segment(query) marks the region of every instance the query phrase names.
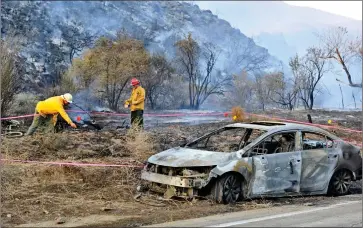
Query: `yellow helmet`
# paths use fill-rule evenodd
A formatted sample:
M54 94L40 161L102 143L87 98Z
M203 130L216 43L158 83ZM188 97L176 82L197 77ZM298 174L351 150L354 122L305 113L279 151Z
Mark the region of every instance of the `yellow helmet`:
M73 99L72 95L69 93L67 93L63 95L60 96L69 103L72 103L72 99Z

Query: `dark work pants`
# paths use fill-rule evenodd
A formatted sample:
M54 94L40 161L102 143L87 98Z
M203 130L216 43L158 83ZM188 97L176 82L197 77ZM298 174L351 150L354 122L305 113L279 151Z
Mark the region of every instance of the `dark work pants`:
M136 125L142 128L143 128L143 110L134 110L136 111L131 111L131 125L134 126Z
M44 133L54 133L55 128L54 127L53 119L53 115L46 115L45 117L41 116L40 116L38 112L35 112L35 115L33 121L26 134L24 135L33 135L35 131L39 128Z

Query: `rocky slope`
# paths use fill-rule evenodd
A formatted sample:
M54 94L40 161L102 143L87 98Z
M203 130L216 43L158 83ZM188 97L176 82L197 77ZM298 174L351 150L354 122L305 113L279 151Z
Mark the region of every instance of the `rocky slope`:
M268 62L276 63L277 59L269 55L267 49L257 46L253 41L238 30L233 28L227 21L220 19L208 10L201 10L198 6L184 2L128 1L117 2L97 1L44 1L40 2L3 2L1 19L3 24L2 35L6 35L12 30L18 34L25 36L24 53L34 67L28 82L37 82L39 87L53 82L60 70L66 68L70 63L70 52L76 41L93 36L98 37L102 35L115 36L117 32L123 29L137 38L143 40L148 50L152 52L162 52L171 58L175 53L174 45L176 41L191 32L193 36L201 43L212 43L218 47L221 52L217 66L220 70L228 72L240 70L240 66L246 65L250 56L267 56ZM80 54L87 46L86 44L75 51L74 57ZM246 60L239 64L235 64L237 60L242 54ZM245 51L248 46L249 56L246 56Z

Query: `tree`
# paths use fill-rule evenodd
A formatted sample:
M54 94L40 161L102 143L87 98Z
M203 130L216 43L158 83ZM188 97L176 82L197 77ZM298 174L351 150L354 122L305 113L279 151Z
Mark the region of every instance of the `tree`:
M99 60L98 57L94 51L90 50L88 50L83 54L81 58L76 58L73 62L73 66L68 74L75 75L76 80L77 79L80 83L80 85L84 88L89 88L93 82L97 79L98 71L98 65L97 61Z
M198 73L200 53L200 48L197 42L193 39L192 38L191 34L189 33L188 37L186 39L178 41L176 44L177 50L177 61L180 63L182 71L187 76L189 84L189 102L190 108L194 108L194 102L193 98L195 93L193 85L196 80L197 75Z
M271 79L272 79L270 74L265 75L263 74L255 74L254 77L255 79L254 84L254 88L256 95L258 101L263 111L264 111L267 104L269 103L273 88L270 86L274 85L271 83Z
M166 96L168 91L166 84L170 83L171 76L174 71L175 70L171 67L171 63L162 55L158 54L152 56L149 62L149 68L146 76L143 82L143 86L147 92L146 97L150 105L151 109L156 109L158 105L158 102L161 96Z
M235 105L239 105L244 108L247 108L251 106L253 102L252 100L254 92L254 82L248 77L248 73L242 70L241 74L235 74L231 77L233 77L233 81L232 90L227 94L229 94L228 98L227 98L230 104Z
M18 56L19 51L18 47L19 48L12 38L8 37L4 40L0 40L0 55L1 59L0 63L1 75L1 111L2 115L8 113L10 106L14 100L16 94L20 93L22 80L21 76L24 72L22 59Z
M117 111L120 101L121 95L130 79L133 77L138 77L142 79L148 68L149 62L149 56L143 45L140 41L132 39L124 33L118 33L116 40L114 40L104 37L102 37L96 41L96 46L84 54L82 58L76 60L77 64L72 68L77 72L80 77L84 77L82 81L86 84L90 83L91 79L97 78L104 89L106 98L110 108Z
M244 71L248 73L260 73L270 65L268 61L269 57L267 50L261 48L257 48L253 40L249 38L246 42L236 41L237 40L232 41L232 44L227 52L227 65L229 70L230 68L232 72L238 70L242 69Z
M73 61L74 56L80 52L85 48L91 47L92 43L93 45L94 37L90 33L84 29L84 27L81 22L74 20L64 23L58 22L58 26L61 32L61 40L62 38L61 46L66 47L68 51L68 55L69 61L71 64Z
M315 97L319 92L318 84L324 75L328 70L327 63L326 59L320 57L325 54L322 49L316 48L308 48L306 55L301 58L300 59L298 55L291 59L289 64L294 74L295 80L298 80L299 92L299 96L303 103L305 108L309 109L313 109Z
M297 96L297 95L299 91L298 86L298 82L297 78L293 77L294 78L286 78L285 74L282 72L276 72L271 74L270 79L271 79L269 87L273 88L272 93L270 97L271 100L277 104L281 105L282 107L286 107L290 110L293 110L296 104Z
M346 75L348 80L349 86L353 87L362 88L362 83L357 83L353 82L352 77L349 70L348 64L352 62L355 58L359 58L361 65L362 57L362 38L350 39L348 35L348 31L347 28L341 27L335 27L337 28L330 29L324 33L319 35L320 38L323 44L324 55L320 56L325 59L330 59L340 64L342 67ZM336 80L341 82L339 79Z
M61 47L51 41L47 41L45 45L45 51L43 55L40 57L44 59L44 68L43 72L47 72L51 75L52 75L53 82L53 86L55 86L59 84L61 80L62 75L67 71L68 67L68 65L66 61L65 54Z
M190 33L184 40L181 40L176 43L177 51L177 60L180 64L181 70L187 78L189 82L189 102L190 108L197 109L203 104L208 97L214 94L221 95L225 92L224 87L232 80L220 71L213 72L215 71L215 65L218 59L220 52L213 44L205 44L201 46L193 39Z

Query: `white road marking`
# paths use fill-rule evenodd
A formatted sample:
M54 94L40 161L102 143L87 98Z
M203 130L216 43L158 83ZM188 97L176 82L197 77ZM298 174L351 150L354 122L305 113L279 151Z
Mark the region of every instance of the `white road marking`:
M340 196L340 198L362 198L362 194L354 194L352 195Z
M309 213L318 211L325 210L333 208L344 205L359 203L362 203L362 201L349 201L351 202L340 203L332 205L325 207L320 207L306 210L294 212L287 213L269 216L251 219L237 221L226 223L216 225L208 226L206 227L227 227L232 226L245 224L262 221L272 219L286 217L293 216L295 215Z

